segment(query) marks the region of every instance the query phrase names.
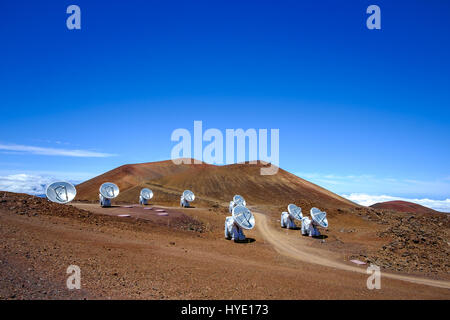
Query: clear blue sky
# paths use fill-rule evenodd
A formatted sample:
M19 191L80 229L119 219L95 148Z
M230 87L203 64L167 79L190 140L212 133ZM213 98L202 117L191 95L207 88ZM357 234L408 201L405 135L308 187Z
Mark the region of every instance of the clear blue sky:
M123 164L168 159L174 143L170 141L171 132L178 127L192 130L194 120L202 120L205 128L280 128L280 166L341 194L359 193L442 200L450 197L450 19L450 2L446 1L182 1L21 1L3 0L0 5L0 176L4 178L19 174L65 176L73 180L82 180ZM79 4L82 14L81 30L70 31L66 27L66 7L71 4ZM366 29L366 9L371 3L381 7L382 30ZM36 150L28 147L49 148L58 155L58 149L97 152L80 157L36 154Z

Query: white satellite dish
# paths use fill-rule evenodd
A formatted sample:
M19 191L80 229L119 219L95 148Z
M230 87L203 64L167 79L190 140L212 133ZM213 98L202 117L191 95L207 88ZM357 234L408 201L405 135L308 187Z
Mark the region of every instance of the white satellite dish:
M183 197L189 202L191 202L195 200L195 196L193 192L189 190L185 190L183 193Z
M149 200L153 197L153 193L150 189L146 188L145 188L141 190L140 194L144 199Z
M320 227L327 228L328 226L328 222L326 216L326 212L322 211L317 208L313 207L310 211L311 217L314 223L320 226Z
M303 217L301 208L297 206L294 204L289 204L288 207L288 211L290 216L295 219L301 221Z
M310 210L311 220L307 217L303 217L302 221L302 225L301 232L303 235L314 236L320 236L320 232L318 231L317 226L324 227L322 228L327 228L328 226L328 221L326 217L326 212L320 210L314 207Z
M231 239L235 241L244 241L246 238L243 232L243 229L250 230L255 226L255 219L253 215L249 209L241 205L237 205L239 206L234 207L232 211L232 216L227 217L225 220L225 228L224 230L225 238L229 240Z
M297 227L294 221L295 220L303 221L302 220L303 217L301 208L297 206L294 204L289 204L288 207L288 212L282 212L280 222L282 228L292 229L296 229Z
M183 207L189 207L191 202L195 200L195 196L193 192L189 190L185 190L182 195L180 201L180 205Z
M249 209L243 206L238 206L234 207L232 214L233 218L238 225L242 228L248 230L252 229L255 225L255 219L253 215Z
M101 195L106 198L108 199L112 199L118 196L119 192L119 189L117 185L113 183L107 182L102 184L99 190Z
M151 198L153 198L153 193L150 189L146 188L145 188L141 190L139 199L139 203L143 205L146 205Z
M76 194L76 188L71 183L67 182L55 182L46 187L46 195L49 200L56 203L63 204L69 203L71 201L75 198Z
M111 206L111 199L116 198L119 194L119 189L117 185L113 183L107 182L101 185L99 189L100 195L99 194L100 205L103 207L107 207Z

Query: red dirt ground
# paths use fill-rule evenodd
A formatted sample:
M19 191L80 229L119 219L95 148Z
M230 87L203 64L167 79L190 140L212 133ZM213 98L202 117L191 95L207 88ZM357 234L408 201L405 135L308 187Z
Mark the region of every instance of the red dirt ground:
M393 210L394 211L408 213L437 213L439 212L432 209L418 204L405 201L402 201L398 200L396 201L392 201L377 203L373 205L369 206L375 209Z
M330 230L323 233L328 236L325 241L301 237L298 231L279 229L278 224L279 215L274 208L260 207L255 211L257 222L255 229L245 232L251 241L239 245L223 238L223 224L227 211L225 207L193 208L164 208L170 215L148 218L141 208L119 208L101 209L97 204L75 203L71 205L59 205L28 195L0 192L0 299L121 299L373 299L450 299L450 290L435 285L450 286L448 270L431 275L422 272L418 275L427 285L398 280L404 274L388 272L398 278L382 277L382 290L368 290L366 286L367 276L363 267L356 267L347 261L348 255L361 249L369 250L371 246L377 247L387 239L377 239L376 230L384 230L385 226L376 221L362 219L357 213L341 212L330 218ZM76 264L81 268L82 290L69 290L65 287L67 266ZM169 221L183 216L190 217L178 223L160 223L159 218ZM339 232L348 223L356 230L350 232ZM119 218L114 215L130 212L131 218ZM289 249L284 243L294 247L294 255ZM309 253L317 251L317 258Z

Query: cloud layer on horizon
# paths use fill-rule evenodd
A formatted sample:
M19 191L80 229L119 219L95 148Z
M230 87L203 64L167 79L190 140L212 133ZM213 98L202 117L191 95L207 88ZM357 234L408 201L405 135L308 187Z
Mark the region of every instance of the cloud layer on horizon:
M399 200L411 202L419 204L423 206L431 208L438 211L445 212L450 212L450 199L440 200L427 199L427 198L420 199L397 197L386 195L372 195L360 193L353 193L349 194L342 194L340 195L352 201L361 205L368 206L372 205L376 203L390 201Z
M0 149L7 152L11 152L26 153L38 155L57 156L84 157L94 157L98 158L111 157L116 155L114 154L104 153L85 150L61 149L30 146L20 145L14 145L16 144L10 145L0 144Z
M94 174L82 173L60 173L56 172L54 173L19 173L0 175L0 191L6 191L18 193L24 193L32 195L40 195L45 194L46 188L51 183L58 181L66 181L77 184L94 176Z
M446 177L427 181L415 179L396 178L388 177L380 177L368 174L358 175L342 175L314 173L296 173L296 175L338 194L353 194L380 195L396 195L400 197L411 199L446 199L450 197L450 180Z
M33 195L37 195L44 194L46 189L47 185L55 180L50 177L46 177L37 175L21 174L11 174L13 175L0 176L0 191L7 191L19 193L25 193Z

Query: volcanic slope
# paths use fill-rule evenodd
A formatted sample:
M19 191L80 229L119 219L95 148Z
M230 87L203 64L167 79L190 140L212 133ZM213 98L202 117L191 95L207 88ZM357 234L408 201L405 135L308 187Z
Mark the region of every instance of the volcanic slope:
M371 207L375 209L393 210L394 211L408 213L439 213L439 212L432 209L415 203L405 201L401 201L397 200L399 201L390 201L378 203L375 204L370 206Z
M140 189L144 187L151 188L154 192L154 203L178 204L182 190L189 189L195 193L196 199L193 205L199 205L203 202L225 205L230 201L235 194L241 194L252 205L285 205L292 202L299 202L307 207L314 206L325 208L355 208L357 205L327 190L294 175L280 168L275 175L260 175L260 169L268 164L259 162L255 164L244 163L220 166L205 164L184 164L176 165L170 160L167 161L124 165L77 185L77 195L76 200L93 201L98 200L98 190L100 185L105 182L112 182L117 184L121 190L116 202L137 202Z

